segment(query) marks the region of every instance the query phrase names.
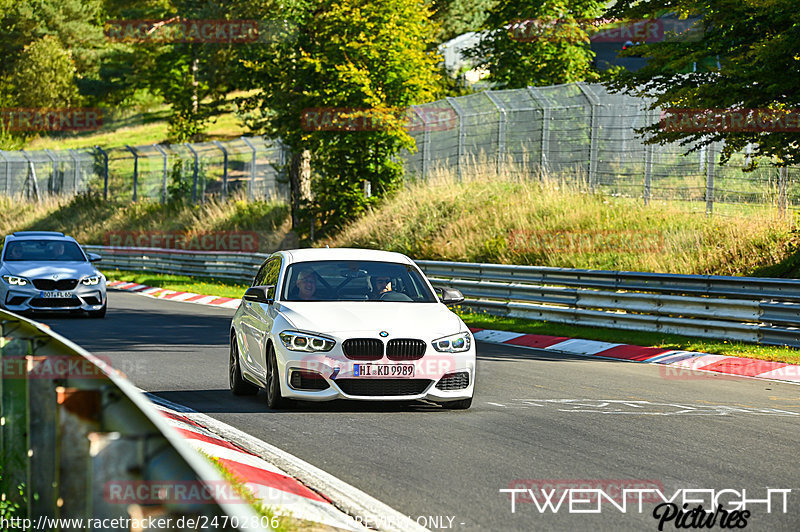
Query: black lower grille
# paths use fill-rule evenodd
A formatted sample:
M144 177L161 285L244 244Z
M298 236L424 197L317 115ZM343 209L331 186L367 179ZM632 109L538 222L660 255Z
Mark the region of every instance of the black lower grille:
M23 304L27 297L23 296L15 296L8 298L7 303L9 305L19 305Z
M427 346L423 340L415 339L391 339L387 345L387 357L392 360L416 360L423 357Z
M353 360L378 360L383 358L383 342L377 339L364 338L360 339L348 339L343 342L343 351L346 357Z
M43 308L66 307L80 307L81 304L79 298L33 298L30 302L31 307Z
M457 372L447 374L437 383L436 388L444 391L453 390L457 390L467 388L469 385L469 372Z
M101 304L99 297L95 296L88 296L83 298L85 303L89 305L97 305Z
M32 281L36 289L49 291L52 290L73 290L78 285L78 279L64 279L60 280L44 279L33 279Z
M298 390L323 390L329 388L329 385L323 377L317 373L313 372L295 370L292 372L290 380L291 387Z
M337 379L336 383L345 394L356 396L393 396L416 395L423 393L433 381L425 379L365 379Z

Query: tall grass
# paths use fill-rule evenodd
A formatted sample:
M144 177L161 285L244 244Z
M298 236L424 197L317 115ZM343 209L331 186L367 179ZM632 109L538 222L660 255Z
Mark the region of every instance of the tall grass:
M225 202L212 199L204 204L196 205L179 202L161 204L157 202L121 202L105 201L100 197L92 195L82 195L67 199L53 198L36 203L0 196L0 235L22 230L43 230L62 231L76 238L83 244L104 244L108 233L121 231L138 232L154 231L165 232L186 232L189 236L212 231L256 231L259 235L259 250L270 251L287 244L293 245L290 230L289 210L287 205L278 201L246 201L242 195Z
M645 207L640 200L608 197L600 193L590 193L584 185L565 175L543 175L521 178L528 173L508 167L498 174L494 165L475 163L461 175L471 176L459 181L450 169L440 169L427 181L411 182L377 209L348 226L337 236L323 243L333 246L378 248L398 251L420 259L540 265L558 267L731 275L746 275L782 261L794 252L794 224L765 209L753 209L743 216L707 217L666 201L654 202Z

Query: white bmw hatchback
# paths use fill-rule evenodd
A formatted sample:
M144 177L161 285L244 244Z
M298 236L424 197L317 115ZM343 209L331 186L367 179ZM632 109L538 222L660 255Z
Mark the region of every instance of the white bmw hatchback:
M475 342L465 323L446 306L464 301L461 293L454 289L434 288L412 260L401 254L374 250L328 248L282 251L273 254L264 262L234 315L230 332L229 383L234 395L251 395L265 387L269 408L287 407L295 400L322 401L337 399L375 400L431 400L447 408L465 409L470 407L474 391L476 359Z

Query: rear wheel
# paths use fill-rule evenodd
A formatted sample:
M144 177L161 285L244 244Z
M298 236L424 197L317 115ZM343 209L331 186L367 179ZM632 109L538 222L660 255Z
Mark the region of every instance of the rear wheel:
M440 403L442 407L446 409L461 410L465 410L471 408L472 398L465 399Z
M244 379L241 373L238 354L238 348L235 336L231 336L229 355L229 385L231 390L234 395L255 395L258 391L258 387Z
M280 376L278 368L276 355L273 346L270 344L267 351L267 371L266 388L267 404L270 409L276 409L287 408L292 405L292 401L283 397L280 388Z

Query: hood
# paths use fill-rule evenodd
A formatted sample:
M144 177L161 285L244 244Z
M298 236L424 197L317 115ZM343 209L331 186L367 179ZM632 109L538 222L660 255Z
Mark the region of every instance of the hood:
M295 302L281 303L281 312L297 329L333 335L346 334L362 334L367 337L376 337L381 330L389 333L389 338L410 337L437 338L466 330L460 318L440 303L375 302L338 302L333 304L324 302Z
M99 273L92 264L85 262L55 262L49 263L21 261L5 261L2 268L3 272L12 275L24 277L29 279L44 278L52 278L53 275L57 275L59 279L66 279L70 278L79 279L86 276L98 275Z

